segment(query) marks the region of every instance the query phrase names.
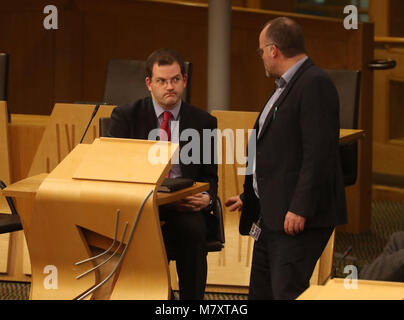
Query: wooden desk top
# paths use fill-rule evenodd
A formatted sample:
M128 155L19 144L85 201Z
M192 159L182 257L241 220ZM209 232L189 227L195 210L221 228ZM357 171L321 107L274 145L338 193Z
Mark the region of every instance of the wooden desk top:
M2 191L3 196L15 197L22 198L34 198L39 187L48 174L44 173L42 174L36 175L19 181L8 186L4 189Z
M10 185L2 191L3 196L7 196L21 198L31 198L35 197L36 193L44 179L46 178L48 174L44 173L38 175L27 178ZM169 203L175 202L187 196L201 192L209 189L209 183L196 182L193 186L174 192L168 193L158 192L156 201L157 205L161 205Z
M361 138L365 137L365 134L364 130L356 129L340 129L340 133L339 140L340 144L344 144L350 142L361 139Z
M344 279L330 279L324 286L318 285L311 286L302 294L298 298L298 300L404 300L404 283L394 282L375 281L365 280L358 280L358 285L357 289L346 289L344 286Z

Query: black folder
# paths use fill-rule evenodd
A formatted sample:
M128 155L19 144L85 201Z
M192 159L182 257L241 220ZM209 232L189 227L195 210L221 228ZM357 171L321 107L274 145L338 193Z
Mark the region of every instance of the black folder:
M168 192L166 193L177 191L185 188L190 187L194 184L194 180L187 178L166 178L161 185L158 190L160 192Z

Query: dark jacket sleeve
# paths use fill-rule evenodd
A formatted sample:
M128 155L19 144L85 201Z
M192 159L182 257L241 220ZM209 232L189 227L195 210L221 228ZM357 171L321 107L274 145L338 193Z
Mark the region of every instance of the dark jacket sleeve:
M336 165L335 160L338 156L334 153L338 150L339 127L338 118L338 96L336 91L330 80L322 76L317 76L307 83L302 93L300 105L300 127L302 139L302 161L297 182L290 206L289 211L302 216L309 217L313 215L316 211L316 206L319 202L318 198L321 194L321 187L327 184L327 179L330 179L330 172L336 171Z

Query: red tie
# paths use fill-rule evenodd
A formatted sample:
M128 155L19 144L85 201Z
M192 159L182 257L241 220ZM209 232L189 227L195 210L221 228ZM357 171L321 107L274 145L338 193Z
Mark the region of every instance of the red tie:
M168 111L165 111L163 115L164 116L160 129L165 131L166 132L166 136L160 132L160 140L165 141L171 141L171 132L170 128L169 121L172 115L172 113ZM167 139L167 140L165 139L166 137Z

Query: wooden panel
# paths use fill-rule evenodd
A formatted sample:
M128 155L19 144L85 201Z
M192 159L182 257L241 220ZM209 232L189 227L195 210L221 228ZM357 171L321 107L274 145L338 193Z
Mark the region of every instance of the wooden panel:
M32 176L38 174L51 172L73 149L80 141L95 107L94 105L58 104L56 104L50 118L30 168L28 176ZM90 126L82 143L90 143L99 136L99 117L109 117L114 107L115 106L101 106L99 109Z
M369 20L375 22L375 36L389 36L390 32L390 0L386 0L382 1L373 0L369 2Z
M14 182L18 181L27 177L34 157L36 153L47 124L49 120L49 116L29 115L19 115L11 114L11 122L8 126L10 146L10 162L12 163L11 174L11 181Z
M219 183L218 188L218 195L222 201L222 205L230 196L241 194L243 191L244 175L237 175L237 168L244 168L246 164L238 164L236 157L237 151L245 157L248 129L252 129L259 112L249 112L221 111L215 110L211 112L218 120L218 128L221 132L223 137L218 143L218 159L222 159L218 166ZM249 284L253 243L253 239L250 237L241 236L238 229L240 216L240 212L231 212L223 205L223 217L225 229L225 237L226 241L225 248L218 252L210 252L208 255L208 277L207 282L208 286L233 287L240 287L245 289ZM242 144L238 139L236 144L235 138L237 129L241 131L241 136L244 140ZM229 152L230 157L226 159L227 152Z
M375 72L374 95L374 106L375 114L373 124L374 128L373 151L373 171L387 174L404 176L404 168L403 164L404 154L404 136L402 128L402 124L404 120L403 110L402 91L401 89L404 82L404 72L402 66L404 62L404 40L401 38L378 38L377 47L375 50L375 58L380 59L392 59L396 61L397 65L394 69L386 70L379 70Z
M56 0L52 3L57 6L59 14L59 30L45 30L42 25L44 1L29 3L25 0L3 1L0 5L0 47L11 54L10 69L10 108L13 113L23 113L50 114L55 102L102 101L108 60L113 58L144 59L157 47L172 47L181 52L185 59L194 63L191 102L206 110L207 78L207 25L208 9L206 4L182 5L174 2L164 3L147 1L103 0L94 1L78 0ZM232 74L231 107L234 111L246 108L251 111L259 111L274 85L265 77L260 59L255 54L260 30L264 23L280 14L276 12L233 7L232 18ZM315 62L325 68L362 69L368 61L363 61L362 53L371 48L364 48L362 29L372 28L369 24L361 25L358 31L344 30L342 20L321 18L283 13L296 19L302 26L306 35L308 52Z

